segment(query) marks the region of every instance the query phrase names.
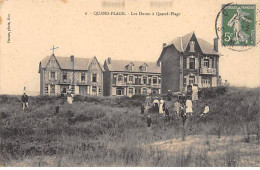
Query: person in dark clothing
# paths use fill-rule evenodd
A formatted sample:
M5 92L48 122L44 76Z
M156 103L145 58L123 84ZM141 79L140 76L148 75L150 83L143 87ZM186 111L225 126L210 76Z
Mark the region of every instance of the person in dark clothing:
M148 115L147 118L147 127L150 128L151 126L152 121L150 115Z
M144 114L145 107L143 106L145 105L141 105L141 114Z
M58 114L59 112L60 107L57 105L55 107L55 114Z
M182 119L183 127L185 123L187 118L185 111L184 105L182 105L180 111L181 112L180 115Z
M29 107L28 102L28 95L27 97L26 93L24 93L21 98L23 110L24 110L24 109Z
M192 86L190 85L187 86L186 98L191 98L192 96L193 91L192 90Z
M169 122L170 120L169 110L169 106L168 105L165 109L166 122Z
M172 94L170 90L168 90L167 97L167 101L172 101Z

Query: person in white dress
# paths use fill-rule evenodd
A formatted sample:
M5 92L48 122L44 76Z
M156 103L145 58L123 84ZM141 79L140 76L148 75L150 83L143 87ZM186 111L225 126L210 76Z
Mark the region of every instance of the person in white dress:
M159 114L163 114L164 112L163 106L165 101L164 101L162 97L159 104Z
M201 116L205 115L209 113L209 106L206 104L205 104L203 113L199 116Z
M67 102L70 104L72 104L73 100L72 91L70 89L67 94Z
M187 99L186 102L185 106L186 104L186 113L187 115L191 115L191 117L193 112L192 107L192 101L189 99Z
M147 111L151 106L151 98L148 94L147 97L145 99L145 110Z

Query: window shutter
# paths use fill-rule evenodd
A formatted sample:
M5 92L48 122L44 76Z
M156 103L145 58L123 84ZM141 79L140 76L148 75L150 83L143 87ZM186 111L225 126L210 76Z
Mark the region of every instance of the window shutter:
M195 58L195 69L198 69L199 67L199 62L198 58Z
M198 87L200 87L201 89L202 85L201 80L201 76L198 76Z
M141 76L141 84L143 84L143 78L145 77Z
M216 87L217 85L217 77L212 77L212 87Z
M209 68L213 67L212 66L212 59L210 59L209 62Z
M48 78L50 81L51 77L51 72L49 70L48 74L49 76Z
M189 69L189 57L187 57L187 63L186 68Z
M189 84L189 75L186 75L186 86L190 85Z
M205 59L201 58L201 67L205 66L204 65L204 60Z
M55 80L59 79L58 78L58 72L55 72Z
M96 82L99 82L98 77L99 79L98 73L96 73ZM98 92L98 91L97 90L97 92Z
M60 86L59 85L55 85L55 92L56 94L60 94Z

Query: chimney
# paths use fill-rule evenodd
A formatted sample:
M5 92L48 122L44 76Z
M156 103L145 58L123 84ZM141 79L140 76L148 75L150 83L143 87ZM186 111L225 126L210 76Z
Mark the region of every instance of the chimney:
M214 38L214 49L217 53L218 51L218 38Z
M162 44L163 48L168 44L164 43Z
M108 57L107 61L109 65L110 63L111 65L111 57Z
M74 55L72 55L70 56L71 62L74 62Z

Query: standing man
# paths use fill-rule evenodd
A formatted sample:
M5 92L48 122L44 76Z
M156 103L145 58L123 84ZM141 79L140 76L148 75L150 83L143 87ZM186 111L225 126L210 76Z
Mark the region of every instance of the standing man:
M26 109L24 108L29 108L28 101L28 95L27 97L26 93L24 93L21 98L22 102L22 106L24 111Z

